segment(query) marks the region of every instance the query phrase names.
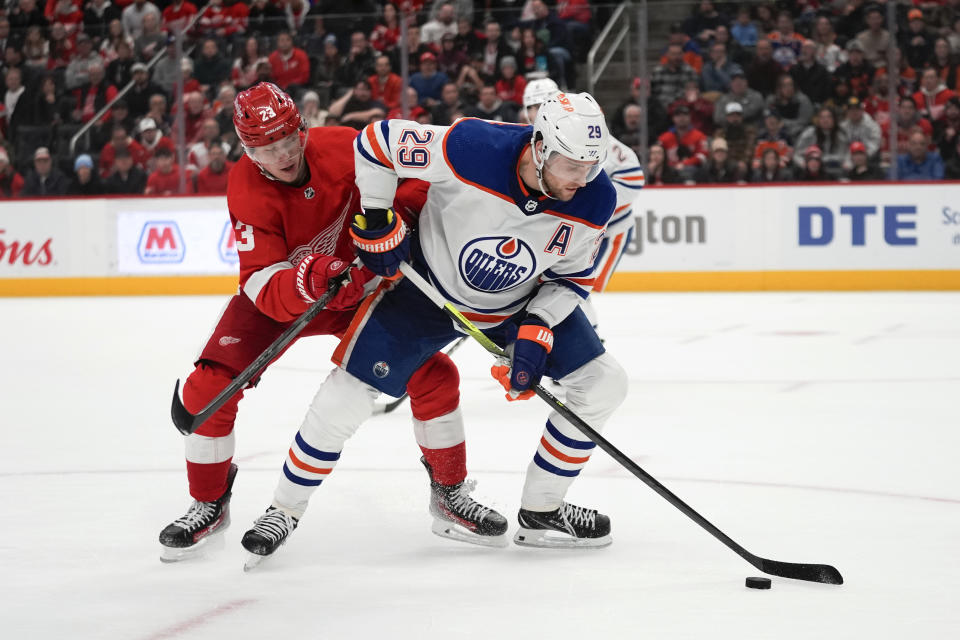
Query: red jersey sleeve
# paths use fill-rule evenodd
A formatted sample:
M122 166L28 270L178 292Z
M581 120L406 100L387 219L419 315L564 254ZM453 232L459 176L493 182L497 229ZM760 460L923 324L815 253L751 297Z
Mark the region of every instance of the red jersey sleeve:
M280 215L275 211L276 203L267 198L263 189L258 189L264 179L249 158L244 157L232 168L228 186L228 207L234 231L240 266L239 281L240 287L263 313L280 322L293 320L307 309L309 304L294 293L294 268L288 257L289 253Z

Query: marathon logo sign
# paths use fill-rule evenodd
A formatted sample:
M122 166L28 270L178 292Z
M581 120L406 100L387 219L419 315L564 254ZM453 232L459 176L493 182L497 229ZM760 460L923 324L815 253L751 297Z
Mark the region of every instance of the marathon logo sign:
M239 260L238 252L236 244L236 239L233 228L229 219L224 225L220 238L219 245L219 254L220 258L224 263L233 264L237 264Z
M517 237L494 236L476 239L468 243L462 250L459 257L459 269L461 277L472 289L483 292L500 292L514 288L530 279L536 272L536 260L531 247Z
M169 220L167 221L149 221L144 224L137 247L137 253L141 262L147 264L162 264L179 263L183 261L186 253L182 234L176 222Z

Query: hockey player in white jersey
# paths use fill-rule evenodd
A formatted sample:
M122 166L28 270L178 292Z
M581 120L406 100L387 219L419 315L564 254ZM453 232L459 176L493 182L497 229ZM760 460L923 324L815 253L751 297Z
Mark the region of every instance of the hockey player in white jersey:
M609 134L600 108L589 94L558 95L544 105L533 127L465 118L446 128L393 119L368 125L356 138L356 172L362 207L352 229L360 258L371 269L389 279L397 274L400 262L406 259L461 311L511 354L509 365L492 368L511 400L532 397L531 387L545 375L561 380L567 392L566 405L598 430L626 397L626 373L605 349L579 305L592 289L597 251L615 206L616 192L601 168L609 149ZM339 447L370 414L378 390L399 397L408 378L425 359L461 335L446 315L406 278L384 282L362 305L333 355L336 368L322 386L300 431L304 438ZM524 482L516 543L534 546L604 546L610 543L610 519L596 510L565 502L566 491L588 461L595 445L555 411L549 416ZM415 238L408 234L401 220L390 209L398 177L414 177L431 183ZM458 409L424 427L426 442L463 441L463 419ZM299 486L281 476L273 502L302 513L314 488Z
M622 256L632 239L635 228L633 206L638 192L644 185L644 173L636 153L629 147L611 135L609 152L603 167L617 191L616 210L608 223L605 236L597 255L596 277L591 293L599 293L604 291ZM559 93L559 88L553 80L546 78L531 81L526 87L523 96L523 115L527 122L533 123L543 102ZM592 294L580 304L594 327L598 327L598 319L591 301Z

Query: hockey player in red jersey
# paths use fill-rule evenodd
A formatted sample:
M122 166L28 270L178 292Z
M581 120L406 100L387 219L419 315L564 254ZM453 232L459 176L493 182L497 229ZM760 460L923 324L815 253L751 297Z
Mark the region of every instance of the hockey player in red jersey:
M236 131L246 153L231 171L228 184L228 206L240 261L239 292L228 303L183 388L183 403L188 410L197 413L325 291L333 278L347 275L335 296L300 335L342 335L352 320L356 306L377 283L371 271L351 264L356 254L347 229L360 202L354 174L354 129L333 127L307 129L293 100L273 84L262 83L236 96L234 120ZM186 513L161 531L162 560L175 561L188 557L229 524L229 503L235 474L233 430L242 390L185 440L188 483L194 501ZM430 432L431 421L456 409L459 402L458 373L450 358L440 353L423 364L407 386L417 434L435 497L448 502L460 495L466 474L464 441ZM318 485L333 466L332 453L323 451L323 443L297 441L290 450L283 471L295 483ZM288 514L271 506L256 522L262 538L242 541L250 550L262 556L272 552L270 532L277 527L295 528L299 513ZM398 211L424 197L412 183L398 193ZM450 518L458 516L451 504Z

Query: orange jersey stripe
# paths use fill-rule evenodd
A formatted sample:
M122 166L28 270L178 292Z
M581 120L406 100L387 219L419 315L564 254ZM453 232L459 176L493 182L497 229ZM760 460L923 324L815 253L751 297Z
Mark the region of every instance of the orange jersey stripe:
M333 470L330 468L319 468L308 465L297 458L292 448L288 452L291 462L298 468L311 473L322 474L329 474Z
M541 445L553 456L562 461L573 464L578 464L587 462L591 456L581 457L578 458L566 455L557 450L547 441L545 437L541 437Z
M462 315L473 322L495 323L499 323L509 318L510 315L483 314L470 312L461 312Z
M600 275L596 279L597 283L595 286L595 291L602 292L606 285L619 255L619 248L623 241L624 234L618 234L613 240L613 245L609 256Z
M358 330L365 320L370 307L374 300L378 298L387 287L391 286L394 281L383 281L374 292L365 298L358 308L335 350L331 359L334 364L341 366L345 355L347 347Z
M368 141L378 160L389 168L394 170L394 166L390 159L384 154L376 138L376 135L373 128L374 125L370 124L365 128Z

